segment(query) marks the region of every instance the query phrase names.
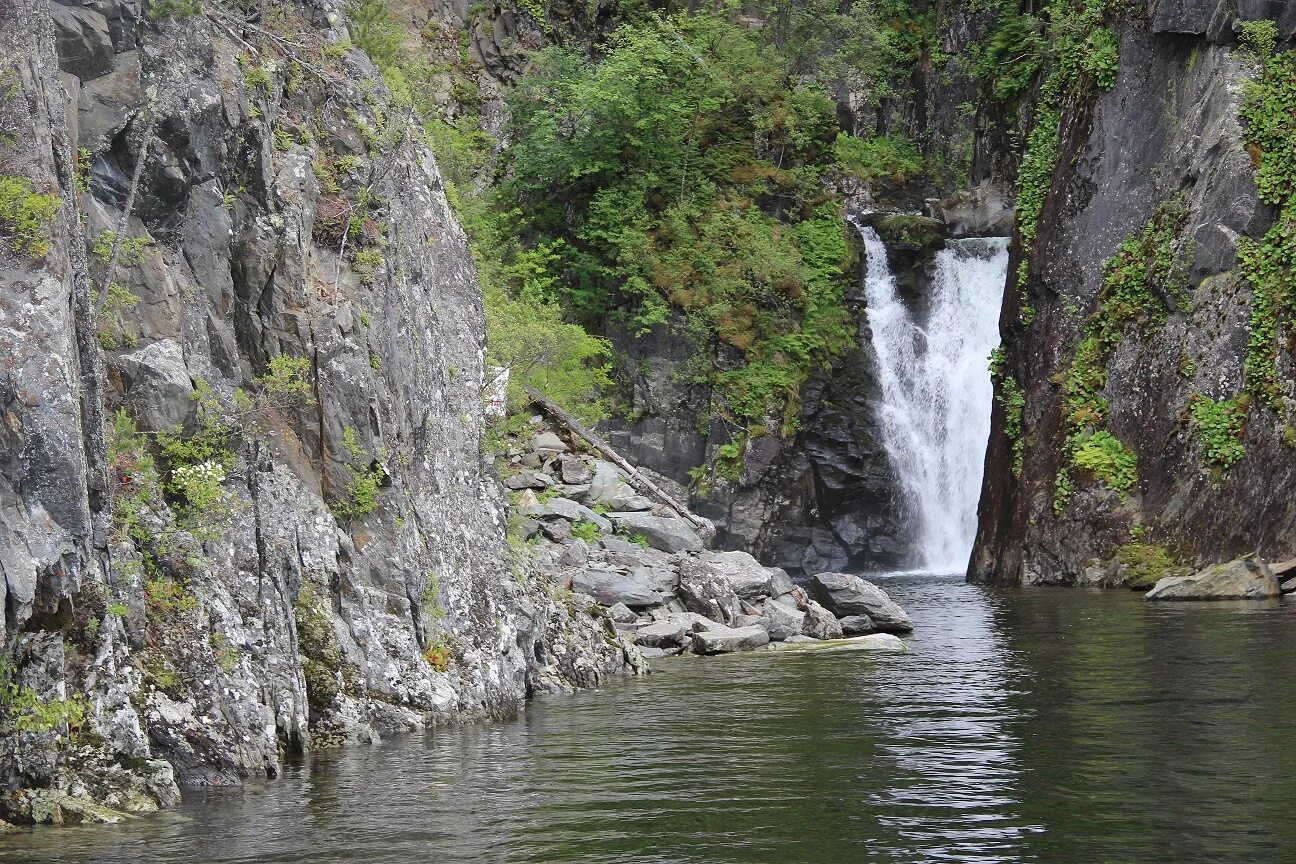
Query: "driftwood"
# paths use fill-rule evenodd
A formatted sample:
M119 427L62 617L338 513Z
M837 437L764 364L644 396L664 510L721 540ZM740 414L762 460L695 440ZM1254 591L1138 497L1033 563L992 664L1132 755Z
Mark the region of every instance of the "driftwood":
M530 400L545 413L592 446L626 473L631 482L657 499L709 535L713 530L708 522L692 513L683 505L679 503L635 468L614 450L599 436L587 428L561 407L533 388L525 387L525 391Z

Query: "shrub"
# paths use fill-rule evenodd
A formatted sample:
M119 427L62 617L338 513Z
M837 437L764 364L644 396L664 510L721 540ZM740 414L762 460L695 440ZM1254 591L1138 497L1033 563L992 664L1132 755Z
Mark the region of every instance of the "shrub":
M29 179L18 176L0 176L0 228L18 252L39 260L48 254L50 245L50 227L56 216L61 202L57 196L35 193Z
M600 535L600 529L596 523L589 521L581 521L573 526L572 532L572 536L587 542L592 542L598 539Z

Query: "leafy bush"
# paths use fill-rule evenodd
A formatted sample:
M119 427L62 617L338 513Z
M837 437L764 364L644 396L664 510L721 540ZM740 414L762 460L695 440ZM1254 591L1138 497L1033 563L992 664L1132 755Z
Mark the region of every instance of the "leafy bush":
M1245 454L1244 434L1250 405L1250 396L1245 394L1233 400L1216 402L1208 397L1197 395L1191 400L1191 413L1196 429L1205 449L1208 462L1227 469Z
M1279 34L1276 21L1266 20L1243 21L1240 25L1239 43L1243 48L1262 60L1272 55L1276 49L1279 41Z
M1104 429L1091 433L1085 433L1077 437L1072 459L1075 466L1090 473L1098 480L1119 493L1123 501L1125 494L1137 484L1137 456L1125 447L1121 441Z
M845 171L865 181L884 179L899 186L924 170L924 163L921 155L911 141L903 137L873 136L862 140L844 132L839 132L834 142L833 153L837 164Z
M574 525L571 532L573 537L588 542L596 541L600 535L600 530L597 524L591 521L580 521Z
M0 231L13 245L18 252L36 259L43 258L49 251L51 225L58 213L60 200L57 196L36 193L29 179L19 176L2 176L0 180Z

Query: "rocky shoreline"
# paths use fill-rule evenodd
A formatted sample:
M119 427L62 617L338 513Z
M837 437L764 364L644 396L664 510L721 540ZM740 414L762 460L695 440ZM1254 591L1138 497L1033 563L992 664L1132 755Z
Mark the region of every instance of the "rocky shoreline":
M513 441L506 455L505 485L512 490L511 540L527 554L531 567L571 594L572 604L608 619L617 634L636 645L642 655L649 659L687 653L708 655L879 634L879 638L859 644L903 650L903 643L893 635L912 631L910 617L879 588L859 576L834 572L817 573L799 586L783 569L764 566L747 552L708 550L711 531L707 521L641 494L615 464L580 450L595 450L574 434L564 437L537 414L527 435ZM670 486L670 480L654 475L652 486Z

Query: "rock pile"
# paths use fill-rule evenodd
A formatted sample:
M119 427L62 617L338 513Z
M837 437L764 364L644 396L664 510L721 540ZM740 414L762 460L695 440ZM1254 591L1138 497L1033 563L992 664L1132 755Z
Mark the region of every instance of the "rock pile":
M804 643L877 633L906 633L913 629L909 617L883 590L856 575L823 572L798 587L783 569L763 566L747 552L708 550L709 526L704 520L686 517L638 493L615 464L580 452L537 418L532 435L509 451L506 487L513 490L510 535L524 542L530 565L573 593L573 603L605 616L616 631L634 642L648 659L682 653L715 654L752 650L776 643ZM879 645L904 647L898 640L879 640Z

